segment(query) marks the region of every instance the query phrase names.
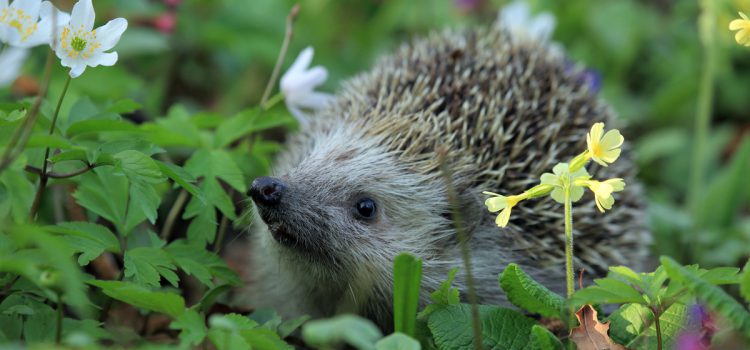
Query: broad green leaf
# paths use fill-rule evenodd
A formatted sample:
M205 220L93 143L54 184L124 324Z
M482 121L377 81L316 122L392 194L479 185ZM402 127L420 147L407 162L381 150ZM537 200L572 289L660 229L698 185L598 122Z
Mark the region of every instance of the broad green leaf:
M28 148L47 147L52 148L67 149L71 149L73 146L70 141L58 135L50 135L45 133L43 134L33 134L27 142L26 147Z
M129 282L117 281L89 280L88 283L102 289L105 294L115 299L142 309L165 314L177 319L185 310L185 304L184 300L180 295L173 293L152 291L142 286Z
M202 195L199 189L192 183L196 182L195 178L188 172L181 167L174 164L162 162L157 160L155 161L159 168L162 173L170 178L184 189L193 196L197 197L202 198Z
M624 344L627 348L650 349L656 349L657 341L654 319L654 315L648 307L638 304L625 304L611 314L608 318L610 322L609 336L618 344ZM672 348L671 343L685 328L687 317L687 309L685 305L681 304L672 304L660 317L660 325L665 349Z
M249 330L257 327L258 323L251 319L245 316L234 313L223 315L215 315L211 316L209 320L209 324L211 328L216 328L229 330L234 331Z
M750 304L750 258L746 263L743 268L743 272L741 276L740 287L740 292L745 300Z
M168 281L175 287L178 287L179 278L175 273L176 267L172 262L171 256L161 249L150 247L141 247L137 248L126 250L124 259L125 277L131 278L138 284L156 287L160 287L160 275Z
M202 176L208 178L213 177L217 177L224 181L235 189L241 193L245 193L247 190L245 179L242 172L230 155L224 150L219 149L215 150L210 150L202 149L195 152L189 160L185 164L184 168L196 178Z
M253 329L239 331L244 340L254 349L263 350L293 350L294 348L282 340L274 331L264 328L255 328Z
M394 318L395 332L400 332L413 337L415 333L415 324L419 300L422 266L421 260L408 253L403 253L396 256L394 263L394 283L393 288Z
M78 319L65 318L63 321L63 330L62 339L70 339L74 337L79 338L83 335L91 339L91 345L100 340L109 340L113 339L113 335L107 330L103 328L103 324L96 320L90 319L76 320Z
M150 157L140 152L131 150L126 150L113 155L117 161L116 166L122 169L122 171L131 182L140 183L159 183L163 181L163 176L161 171L154 160Z
M204 209L199 212L198 215L193 218L187 230L187 238L189 242L203 246L214 242L215 237L218 224L216 214L216 209L212 206L204 206Z
M107 228L97 224L86 222L66 222L53 226L48 226L47 231L53 233L62 234L64 238L76 252L81 252L77 262L82 266L86 265L105 251L116 253L120 253L120 243L115 235Z
M239 138L250 133L260 131L274 127L286 125L293 121L288 115L271 111L262 111L258 108L253 108L245 111L241 112L221 123L216 131L215 146L218 148L224 147Z
M205 324L204 316L196 311L188 308L187 310L176 318L169 326L170 329L180 330L179 338L183 344L198 345L204 340L207 335L207 328Z
M707 282L715 285L730 284L735 284L739 283L739 273L740 269L735 267L720 267L707 270L701 270L696 273L699 277Z
M178 240L166 247L165 250L176 265L188 274L192 275L200 281L210 287L213 287L212 276L221 279L225 282L235 286L240 285L241 281L238 275L226 265L226 263L217 255L199 246L189 244L182 240Z
M109 112L120 114L132 113L141 108L142 108L142 105L130 99L121 99L112 104L106 108L106 111Z
M161 196L156 191L152 185L148 183L135 182L131 182L129 189L130 210L138 210L138 216L134 211L129 211L126 220L126 224L129 219L141 220L141 216L146 218L153 224L154 224L158 215L157 211L161 200ZM139 222L134 222L131 224L135 225Z
M124 131L129 132L134 132L138 130L136 126L128 122L122 120L102 119L90 119L77 122L71 125L66 131L66 136L73 137L89 133L111 132L115 131L120 132Z
M212 288L205 293L203 295L201 299L198 303L198 310L205 313L209 311L213 305L217 298L218 298L225 293L232 290L232 286L228 284L221 284L223 285L218 285Z
M698 298L703 301L712 309L725 317L731 322L732 326L741 331L746 337L750 338L750 313L738 302L719 287L711 284L675 261L668 257L664 256L659 259L669 275L671 279L682 281L691 293Z
M307 322L303 327L302 332L302 336L304 340L308 345L319 348L324 347L332 347L337 344L345 343L361 350L373 350L375 342L382 338L380 330L369 320L353 315L341 315L328 319L315 320Z
M421 350L421 346L419 342L405 334L396 332L380 340L375 343L375 350Z
M557 337L544 327L537 325L533 325L531 332L531 349L536 350L564 350L565 348L563 344Z
M623 280L635 286L641 287L643 286L643 282L640 275L631 269L625 266L614 266L609 268L610 272L610 275L614 275L619 277Z
M22 170L7 169L0 174L0 224L4 224L12 222L20 223L28 221L29 213L36 191L34 186L25 175Z
M529 349L531 345L531 329L536 322L514 310L492 306L478 305L481 324L482 347L486 349ZM474 347L474 339L472 323L471 306L467 304L449 306L436 310L429 316L428 325L432 333L435 343L439 349L470 349Z
M539 314L546 317L555 317L559 319L565 319L566 311L564 298L556 294L534 280L529 276L516 264L509 264L500 277L500 285L505 292L509 301L523 310Z
M613 278L594 279L596 285L587 287L576 292L571 299L571 303L576 306L587 304L627 303L633 303L648 304L640 293L631 286L626 283Z
M311 317L307 315L304 315L299 317L283 321L277 328L277 332L281 338L285 338L292 334L296 330L300 327L306 322L310 320Z
M88 162L88 158L85 150L76 149L69 151L65 151L50 157L49 159L52 163L56 163L66 161L78 160L86 163Z
M233 220L236 219L235 208L231 198L224 190L217 180L214 178L205 178L202 184L201 188L206 197L207 202L219 209L224 215ZM200 202L195 197L190 202Z
M55 319L56 312L48 305L32 297L19 293L8 295L0 304L0 329L7 336L17 340L23 336L27 342L49 342L54 341L54 334L56 330Z
M702 200L703 203L708 203L711 205L703 205L699 211L695 213L695 220L697 225L702 228L717 227L726 227L730 225L737 215L739 210L741 210L743 203L747 203L747 191L742 189L746 188L747 180L747 175L750 171L750 138L745 138L737 150L728 166L719 169L719 173L714 176L711 182L703 192L706 196Z
M125 218L128 200L128 180L121 176L114 176L112 169L106 167L102 167L86 173L76 178L78 186L73 195L79 204L94 213L115 224L119 233L124 234L127 232L125 225Z

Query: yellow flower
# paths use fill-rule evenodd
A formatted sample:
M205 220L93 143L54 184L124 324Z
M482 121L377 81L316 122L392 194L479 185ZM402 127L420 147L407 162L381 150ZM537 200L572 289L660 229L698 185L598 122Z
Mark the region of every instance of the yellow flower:
M619 156L621 152L620 147L624 141L623 137L617 129L610 130L604 134L604 123L599 122L593 125L590 132L587 135L587 140L588 152L593 160L603 166L607 166L608 163L613 163Z
M504 196L494 193L485 191L483 194L495 196L486 200L485 204L490 212L495 212L500 211L496 219L497 226L502 227L507 226L512 208L519 202L526 199L527 195L523 194L520 195Z
M593 193L594 191L596 205L600 212L611 209L615 201L612 195L613 192L618 192L623 190L625 186L623 179L617 178L607 180L603 182L588 179L584 178L579 178L575 180L575 185L588 187Z
M590 177L585 168L581 168L571 173L567 163L558 163L553 169L553 173L544 173L540 179L542 184L547 184L553 186L553 189L550 195L552 199L559 203L564 203L565 187L571 183L573 179L584 178L590 178ZM584 191L581 187L573 185L570 189L571 198L571 202L577 202L582 196Z
M738 30L738 31L735 35L735 39L738 44L750 47L750 19L742 12L738 12L742 19L735 19L729 23L729 29L733 31Z

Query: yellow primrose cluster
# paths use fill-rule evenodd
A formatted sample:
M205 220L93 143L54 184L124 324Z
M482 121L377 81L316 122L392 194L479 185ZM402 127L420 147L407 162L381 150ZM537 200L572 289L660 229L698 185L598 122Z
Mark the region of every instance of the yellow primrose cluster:
M595 123L586 137L587 149L567 163L559 163L553 168L552 173L544 173L540 179L540 184L518 195L505 196L491 192L482 192L493 197L486 200L485 204L490 212L499 212L495 223L500 227L505 227L508 223L512 208L523 200L550 195L556 202L565 203L567 192L571 203L580 200L584 192L584 188L591 190L594 194L597 207L601 212L612 208L615 201L611 193L622 191L626 185L622 178L615 178L603 181L593 180L585 168L586 164L590 159L605 167L615 162L620 155L624 138L617 129L604 132L604 123Z

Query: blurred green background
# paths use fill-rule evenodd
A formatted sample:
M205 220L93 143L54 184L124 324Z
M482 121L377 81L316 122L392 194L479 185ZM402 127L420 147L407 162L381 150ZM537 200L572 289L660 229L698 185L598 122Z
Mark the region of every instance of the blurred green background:
M703 58L697 23L700 10L699 1L659 0L655 1L539 0L529 2L535 12L553 12L558 22L552 39L563 44L571 58L597 71L603 79L603 95L619 113L626 141L632 146L650 203L649 214L654 232L654 254L669 254L682 261L704 265L741 265L750 255L750 180L750 145L747 141L750 124L750 49L736 44L727 26L739 11L750 12L750 1L714 0L716 73L711 127L705 161L705 180L694 211L686 209L690 163L693 159L693 131ZM294 2L290 0L154 0L95 1L98 24L115 17L126 17L130 25L116 49L121 59L114 67L90 68L72 84L62 110L68 110L80 96L87 96L95 103L130 97L145 107L130 118L143 121L163 116L171 105L179 103L194 111L209 111L227 115L257 104L268 80L284 36L285 19ZM506 2L497 0L413 0L409 1L309 0L302 1L285 67L307 46L315 47L314 64L326 66L330 77L321 90L333 92L341 81L369 67L377 57L395 49L400 43L425 33L447 27L489 25ZM16 97L34 94L43 67L46 47L37 47L24 69L25 75L6 91ZM56 65L49 97L59 96L67 71ZM73 1L54 1L58 7L69 12Z

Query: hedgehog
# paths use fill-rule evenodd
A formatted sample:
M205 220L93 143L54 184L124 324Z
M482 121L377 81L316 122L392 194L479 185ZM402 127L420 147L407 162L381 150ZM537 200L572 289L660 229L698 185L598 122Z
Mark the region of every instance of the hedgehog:
M253 307L272 307L284 317L307 315L316 318L351 312L369 318L385 330L392 328L392 272L394 257L405 251L422 260L421 304L425 305L452 268L461 268L454 284L465 298L467 288L456 230L451 214L455 209L462 217L471 252L473 281L480 304L510 305L498 284L498 276L509 263L516 263L535 279L560 295L565 292L563 211L561 205L549 199L529 200L517 207L507 227L499 229L484 205L484 190L514 195L538 183L540 176L559 162L567 161L586 148L585 134L594 122L615 123L615 113L582 78L583 71L550 44L518 37L499 25L439 31L401 46L394 54L381 58L372 69L343 83L332 104L316 113L307 127L289 137L274 166L272 176L255 178L248 193L254 203L250 245L251 275L242 299ZM626 264L637 269L646 258L650 236L644 221L644 205L627 148L618 162L608 167L591 166L590 173L599 178L622 177L629 185L610 212L599 214L591 197L574 205L575 268L585 268L587 278L604 276L609 266ZM454 201L448 200L448 185L455 191ZM451 171L444 177L441 166Z

